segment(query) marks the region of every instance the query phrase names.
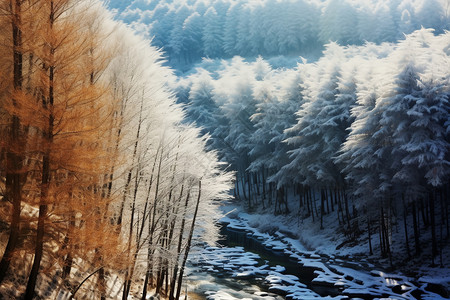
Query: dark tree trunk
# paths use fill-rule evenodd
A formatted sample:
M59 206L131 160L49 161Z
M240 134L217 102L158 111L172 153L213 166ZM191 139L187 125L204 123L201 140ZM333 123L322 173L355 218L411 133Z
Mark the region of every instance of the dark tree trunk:
M445 221L444 218L445 217L444 214L445 210L444 209L444 205L442 189L439 190L440 202L441 217L440 228L440 240L439 245L440 263L440 267L442 268L444 267L443 260L443 226Z
M250 207L250 199L248 198L247 197L245 185L245 176L241 176L241 183L244 199L244 201L248 201L249 209Z
M259 196L261 195L260 193L260 189L258 179L259 175L258 177L258 173L254 173L253 177L254 181L254 183L256 186L257 195Z
M325 212L325 206L324 208L325 204L325 193L323 189L321 189L321 202L320 219L320 229L324 229L323 224L323 216Z
M269 183L269 193L268 206L271 206L273 202L273 183Z
M183 215L181 222L180 232L179 237L177 248L177 255L180 256L182 251L182 243L185 225L186 218L185 218L188 205L190 196L190 192L188 192L185 203ZM170 289L169 300L175 300L174 296L177 278L178 274L179 266L178 259L177 259L172 275L170 286Z
M380 253L382 257L385 257L385 252L384 237L382 227L382 216L380 212L379 224L378 229L379 227L379 234L380 252L382 253Z
M346 193L344 192L345 209L346 216L348 228L349 231L351 229L350 218L349 208L348 203L348 198Z
M390 262L391 267L392 265L392 256L390 247L389 234L389 218L385 216L384 210L382 205L382 212L381 210L382 218L382 229L384 238L384 242L386 253L388 255Z
M341 199L340 195L341 195L340 191L337 187L335 191L335 196L336 202L338 206L337 210L337 214L339 223L339 225L341 225L345 224L345 221L342 206ZM340 213L342 217L341 219L340 217ZM341 220L342 218L342 222Z
M432 243L432 263L434 266L434 257L438 254L437 243L435 225L435 198L434 191L431 191L429 195L430 216L431 223Z
M449 238L450 234L449 231L450 227L449 225L449 221L448 198L448 194L450 187L450 186L446 186L444 194L445 211L446 221L446 238Z
M418 217L416 209L416 201L413 201L412 205L413 223L414 233L415 245L415 249L416 255L419 255L421 253L420 238L420 234L418 226Z
M235 184L235 189L236 199L239 199L237 200L242 201L240 196L239 185L239 180L238 175L236 172L235 179L236 177Z
M179 278L178 279L177 290L175 299L179 299L181 291L183 275L188 255L190 250L192 239L194 229L198 211L199 206L201 197L201 181L199 181L199 188L197 201L191 226L185 251L180 270Z
M342 226L343 225L345 225L345 219L344 208L342 204L342 191L340 188L337 193L338 199L338 214L341 213Z
M425 227L427 227L429 226L428 213L427 205L425 205L424 200L425 199L421 198L421 208L422 220Z
M64 265L63 267L62 278L64 282L64 285L70 289L70 283L68 279L67 278L71 276L69 276L71 271L73 260L72 253L72 249L68 249L68 253L65 259ZM63 246L64 248L69 247L69 244L71 240L73 233L71 228L75 228L75 216L71 213L70 218L69 227L68 232L65 238L65 240Z
M3 281L7 273L12 258L18 243L19 232L20 228L21 194L21 178L20 174L21 164L21 158L13 149L16 147L12 146L20 141L20 120L18 116L13 114L10 127L9 148L7 152L6 165L6 180L5 184L6 194L6 199L12 202L12 215L10 227L10 232L7 244L4 253L0 262L0 283ZM10 3L12 26L13 50L13 86L16 91L21 90L23 81L22 66L23 57L22 50L22 33L20 28L21 22L21 0L11 1ZM12 99L13 105L16 106L16 100Z
M311 215L311 209L309 195L309 187L306 187L304 190L304 197L307 207L308 216Z
M262 174L262 201L263 209L265 209L266 190L266 184L265 169L263 169Z
M248 206L250 210L252 207L252 199L253 195L251 186L251 177L249 172L246 172L247 181L248 195Z
M371 238L371 229L370 222L371 224L370 216L368 216L368 237L369 247L370 255L373 255L373 252Z
M297 193L299 197L299 211L300 213L300 209L303 207L303 199L304 195L302 187L299 183L297 186Z
M44 153L43 160L41 190L39 212L35 248L35 254L33 264L28 281L25 295L25 299L30 300L33 298L36 283L43 254L43 250L45 229L45 221L47 217L47 204L50 180L50 146L53 142L53 136L54 116L53 112L54 100L54 84L55 66L51 64L48 68L48 99L43 98L43 108L47 110L49 115L48 126L44 132L44 138L47 144L47 148ZM50 31L52 31L55 20L55 9L53 0L50 3L49 21ZM49 61L53 62L56 49L51 44L49 52L50 57Z
M333 195L333 191L330 187L329 193L331 205L331 211L334 211ZM335 187L334 192L336 189Z
M24 299L29 300L33 299L35 292L35 288L41 262L43 255L43 250L45 227L45 222L47 215L47 205L46 203L48 195L49 175L49 152L44 156L43 165L43 174L41 194L41 203L39 207L39 211L37 232L35 246L35 254L32 267L27 284L26 291Z
M404 194L402 194L403 212L404 227L405 235L405 241L408 258L412 257L411 256L410 252L408 235L407 224L407 208L404 197Z
M283 194L284 198L283 196L285 207L285 213L286 215L290 213L290 211L288 205L289 204L288 201L288 192L287 187L283 187L283 192L284 190Z

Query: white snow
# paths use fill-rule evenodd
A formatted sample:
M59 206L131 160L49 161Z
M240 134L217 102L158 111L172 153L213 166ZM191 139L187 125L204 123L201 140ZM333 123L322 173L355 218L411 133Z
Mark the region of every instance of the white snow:
M432 282L440 283L445 282L450 282L450 274L447 269L440 270L433 267L434 272L419 278L420 287L413 283L413 279L397 273L388 273L377 269L365 260L357 261L352 261L352 257L360 249L356 247L349 249L342 249L336 250L335 245L326 238L311 238L307 240L309 245L317 245L317 249L310 251L315 247L305 247L301 240L286 237L282 232L293 232L282 223L273 220L272 225L280 229L273 234L263 233L249 225L258 223L267 216L259 215L250 215L246 213L240 213L233 217L224 217L222 221L229 224L228 227L244 233L250 238L259 240L266 249L273 249L275 253L282 250L293 262L297 261L299 267L315 268L312 284L334 287L342 289L342 293L356 297L366 295L371 295L377 299L410 299L414 297L409 293L416 289L422 291L422 299L440 299L439 295L424 290L425 283ZM339 299L346 298L346 296L330 297L324 297L314 292L299 280L296 276L285 274L286 268L280 265L269 267L265 264L258 267L258 255L249 252L245 252L243 248L236 247L228 250L222 249L224 255L231 254L240 256L232 259L233 276L239 277L248 276L263 276L265 281L269 286L269 291L281 294L286 294L291 299ZM312 227L303 227L302 230L308 232L316 229ZM402 294L393 293L393 287L401 290ZM323 231L321 237L326 235L327 230ZM389 294L387 298L381 297Z

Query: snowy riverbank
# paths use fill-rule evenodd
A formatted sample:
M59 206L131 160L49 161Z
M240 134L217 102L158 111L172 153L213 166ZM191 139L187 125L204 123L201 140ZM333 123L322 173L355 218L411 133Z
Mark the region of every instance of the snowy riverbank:
M367 252L366 245L354 246L345 245L337 249L339 245L343 243L343 237L331 238L332 224L325 224L330 226L329 230L318 231L314 224L297 220L292 216L278 217L270 217L263 214L249 214L235 211L230 213L222 219L229 230L243 233L246 237L259 242L267 249L275 253L281 253L289 258L290 264L295 265L299 268L307 268L312 269L315 277L309 284L305 284L304 280L286 272L284 266L273 266L261 263L260 257L256 254L249 253L243 247L208 248L203 251L201 264L206 271L236 278L261 278L268 287L269 291L286 296L286 299L344 299L353 298L376 299L386 298L395 299L445 299L436 292L446 296L441 286L448 289L449 273L449 268L432 268L425 266L417 267L414 271L417 277L406 275L402 272L389 269L386 261L377 259L376 255L362 257L363 253ZM331 287L339 290L339 295L326 295L315 292L310 286ZM208 299L239 299L225 292L216 291L209 294ZM231 211L232 206L225 209Z

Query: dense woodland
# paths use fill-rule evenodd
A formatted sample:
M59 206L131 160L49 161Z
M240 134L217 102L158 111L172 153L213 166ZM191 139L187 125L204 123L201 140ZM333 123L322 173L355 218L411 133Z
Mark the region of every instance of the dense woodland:
M195 127L182 124L183 112L166 86L167 81L174 80L171 71L163 66L161 53L125 26L115 21L100 1L92 0L1 0L0 5L0 170L0 254L0 298L5 299L126 299L130 293L143 299L152 292L164 294L170 299L178 299L182 290L183 272L191 245L201 241L213 241L217 233L212 217L216 214L218 202L228 197L231 175L224 172L215 152L205 150L207 141Z
M426 253L433 265L443 265L442 249L449 244L450 121L450 63L449 2L444 0L349 1L211 1L109 1L108 6L116 11L113 16L100 0L0 0L0 255L0 297L8 299L92 299L126 299L130 295L143 299L154 291L171 299L180 299L185 265L192 244L216 241L218 232L215 222L220 202L231 197L250 211L265 210L279 217L289 213L323 226L325 217L337 219L336 234L343 234L354 243L368 232L367 250L392 259L393 244L402 244L407 258ZM181 72L205 57L196 67L177 79L166 65L163 56ZM291 59L300 61L295 68L277 68ZM404 230L404 240L392 240L393 230ZM371 241L378 239L380 247L372 250ZM120 18L131 24L129 28L114 18ZM155 47L130 27L147 37Z
M264 210L279 214L297 213L301 219L321 224L334 215L339 225L335 234L345 233L350 244L362 242L357 239L367 236L367 252L391 258L393 248L403 249L400 257L422 256L433 265L444 264L443 248L448 247L449 219L450 127L449 118L449 32L450 2L446 0L419 0L361 1L357 0L239 1L216 0L208 1L157 1L135 0L130 3L112 0L108 3L118 17L163 49L169 61L181 76L175 86L179 103L185 104L188 120L202 127L202 132L212 135L207 147L219 151L221 160L230 164L236 172L234 194L239 203L251 210ZM393 240L393 231L404 230L404 240ZM378 247L373 250L372 243L376 238Z
M119 18L130 24L135 30L151 38L154 45L163 49L169 60L170 65L180 70L187 71L191 65L203 57L216 58L230 58L236 55L244 57L255 57L260 55L266 58L276 56L283 60L287 57L309 56L314 57L319 56L324 44L334 41L342 45L363 45L366 41L375 43L392 42L402 39L404 33L408 34L422 27L435 29L437 34L449 29L450 1L446 0L315 0L198 0L185 1L181 0L160 1L156 0L134 0L130 1L110 0L109 7L115 10Z
M372 251L371 239L380 239L380 255L390 257L392 243L404 244L405 257L422 254L422 245L432 245L431 253L427 253L433 264L443 264L442 250L448 243L449 231L450 121L450 72L450 33L435 35L433 29L421 29L410 34L396 43L373 44L369 42L362 46L340 46L334 42L326 45L323 55L317 62L309 63L305 60L294 69L274 69L262 57L250 62L239 57L220 61L205 60L191 75L181 78L177 84L179 100L190 104L186 108L191 120L202 126L212 137L209 147L219 150L222 159L231 163L236 173L234 196L249 210L263 209L270 210L276 215L298 211L299 217L323 224L324 216L334 215L340 225L336 233L342 231L352 240L357 240L361 233L368 233L368 253ZM391 240L394 227L404 231L404 240Z

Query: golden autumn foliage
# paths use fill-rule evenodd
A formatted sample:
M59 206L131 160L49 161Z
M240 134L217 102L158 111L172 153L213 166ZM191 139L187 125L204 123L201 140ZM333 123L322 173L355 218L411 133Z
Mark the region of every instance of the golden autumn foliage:
M131 293L145 299L147 294L154 292L167 295L169 299L180 299L184 268L199 218L203 226L200 231L213 236L218 232L213 220L218 200L227 199L232 175L224 172L214 152L206 152L206 138L199 138L200 130L182 123L183 111L165 85L172 75L171 71L162 66L161 53L122 25L118 25L106 11L99 0L0 0L0 90L0 298L95 299L127 299Z
M89 6L77 7L76 1L62 0L48 1L4 1L0 3L2 13L0 17L1 26L0 36L4 42L0 50L0 60L5 67L0 71L0 97L1 169L1 222L6 226L18 221L11 217L19 206L19 236L8 251L10 257L1 276L4 288L8 280L13 283L19 277L29 281L25 297L30 299L34 296L37 274L44 274L48 279L62 270L69 273L73 267L82 272L89 272L98 267L119 266L125 262L118 259L117 254L123 252L119 237L108 215L108 208L113 198L106 196L111 161L116 161L111 139L114 107L107 84L98 77L106 67L107 51L98 51L102 42L99 34L93 26L95 14L88 12ZM8 205L13 184L19 185L20 189L15 191L20 206ZM70 279L67 273L63 285L74 288L79 282ZM8 295L13 298L24 292L24 285L19 285L15 293ZM81 266L75 266L74 262L79 259L92 262ZM9 134L14 128L20 139L7 138ZM7 174L20 174L17 180L6 180ZM15 154L14 168L7 167L12 163L7 153ZM6 238L6 231L2 235L2 244ZM14 28L18 34L13 35L10 28ZM17 120L16 125L11 124L13 119ZM20 53L19 61L16 53Z

